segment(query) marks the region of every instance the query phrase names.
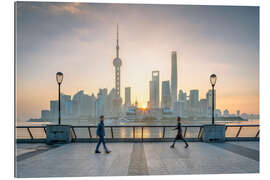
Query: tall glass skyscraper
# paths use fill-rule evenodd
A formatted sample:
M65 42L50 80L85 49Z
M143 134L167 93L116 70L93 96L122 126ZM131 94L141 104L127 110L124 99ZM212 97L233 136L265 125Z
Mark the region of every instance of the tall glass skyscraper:
M177 100L177 53L176 51L172 51L171 56L171 100L172 106L174 105Z
M162 91L161 104L162 108L170 108L171 106L171 99L170 86L170 82L168 81L162 81Z
M152 81L150 81L150 108L159 108L159 100L160 102L159 97L160 97L159 92L159 71L152 71Z

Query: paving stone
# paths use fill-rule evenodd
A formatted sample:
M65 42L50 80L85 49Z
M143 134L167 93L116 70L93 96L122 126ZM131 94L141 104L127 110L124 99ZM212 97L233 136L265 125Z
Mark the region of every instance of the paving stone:
M16 174L17 177L71 177L94 176L115 176L138 175L152 175L203 174L219 174L242 173L259 173L259 161L253 158L259 151L259 142L226 142L233 150L221 144L216 145L200 142L190 142L189 148L185 149L183 142L177 142L174 149L169 147L171 143L167 142L122 143L107 143L108 148L113 151L109 154L104 153L103 148L99 149L103 152L100 154L94 154L96 143L74 143L58 146L60 147L50 149L41 153L36 153L28 154L26 158L17 159L16 164L17 169ZM38 147L42 147L42 144L17 144L17 157L22 157L29 152L38 151Z

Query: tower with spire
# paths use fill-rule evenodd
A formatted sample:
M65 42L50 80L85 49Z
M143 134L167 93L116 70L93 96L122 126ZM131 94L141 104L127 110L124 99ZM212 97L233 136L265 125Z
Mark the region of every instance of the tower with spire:
M117 37L116 52L116 57L113 61L113 64L115 68L115 87L117 96L121 97L120 96L120 82L121 84L120 77L120 68L122 64L122 62L120 58L119 57L119 47L118 32L118 24L117 26Z
M120 114L122 102L122 99L120 95L121 85L120 66L121 68L122 63L121 59L119 57L119 42L118 23L117 25L117 36L116 53L116 58L114 58L113 63L113 64L115 68L115 85L116 95L114 99L113 98L114 111L118 117Z

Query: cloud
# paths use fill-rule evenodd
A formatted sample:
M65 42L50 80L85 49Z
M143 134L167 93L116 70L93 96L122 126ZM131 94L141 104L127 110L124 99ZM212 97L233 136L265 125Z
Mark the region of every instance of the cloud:
M75 14L79 13L80 12L80 8L79 7L80 3L64 3L59 4L49 4L48 6L48 10L55 15L57 15L68 12L68 13Z

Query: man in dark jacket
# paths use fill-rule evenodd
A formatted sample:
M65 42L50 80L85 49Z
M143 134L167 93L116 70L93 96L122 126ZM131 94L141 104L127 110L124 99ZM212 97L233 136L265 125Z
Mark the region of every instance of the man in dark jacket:
M176 140L183 140L184 141L186 146L184 147L187 148L189 146L186 141L183 137L182 134L181 121L181 117L178 116L177 119L178 123L176 128L172 129L175 130L177 129L178 131L176 136L174 140L172 145L169 147L173 148L174 148L174 147Z
M104 123L104 116L102 116L104 115L100 116L100 123L99 123L96 131L96 135L100 138L99 139L98 143L96 147L95 153L100 153L99 148L100 144L103 143L104 148L107 154L108 153L112 152L107 149L104 137L105 136Z

